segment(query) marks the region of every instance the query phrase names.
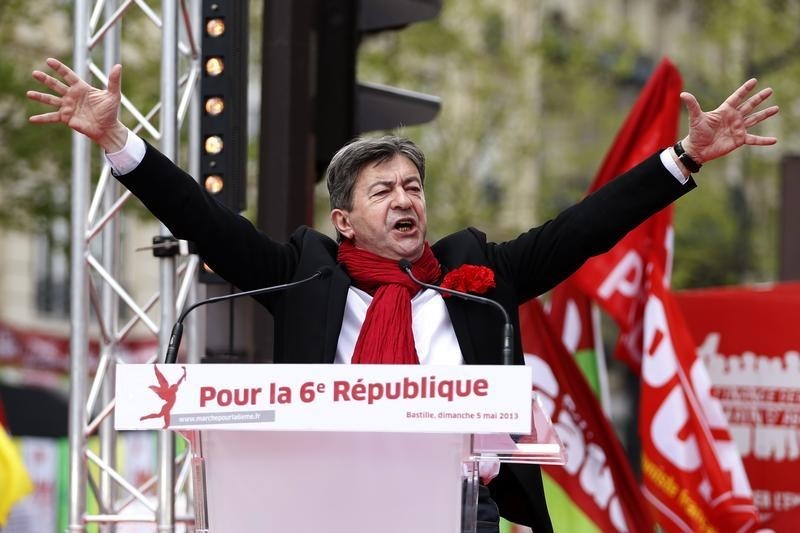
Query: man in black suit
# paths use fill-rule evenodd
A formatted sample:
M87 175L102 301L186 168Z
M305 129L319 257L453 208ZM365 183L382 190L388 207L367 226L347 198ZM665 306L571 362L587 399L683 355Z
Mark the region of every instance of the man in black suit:
M311 228L301 227L283 244L256 230L250 222L216 202L192 178L118 122L121 66L112 69L107 90L94 89L54 58L46 62L64 81L35 70L33 76L56 94L28 91L28 97L56 109L30 118L33 123L63 123L91 138L104 149L114 173L177 237L196 242L201 255L217 273L243 290L303 279L326 265L333 269L331 278L258 299L275 317L275 361L281 363L358 363L501 364L500 319L494 310L427 290L421 290L397 267L400 260L411 262L414 273L429 283L441 283L442 276L467 264L487 268L494 275L494 284L484 295L501 303L518 327L517 305L548 290L575 271L588 258L609 249L630 230L695 186L691 176L703 164L744 145L770 145L777 139L749 134L748 129L778 112L777 106L755 110L771 93L770 88L749 95L757 82L749 79L718 108L705 113L690 93L680 95L689 112L689 134L679 143L656 154L548 222L505 243L491 243L480 230L469 228L448 236L429 246L426 241L425 166L423 153L409 140L395 137L359 140L339 150L326 173L331 200L331 219L339 238L337 242ZM504 466L487 485L503 516L541 532L552 530L537 468ZM497 531L496 515L487 517L486 531ZM522 365L521 344L517 338L514 362ZM492 515L492 501L484 494L484 510Z

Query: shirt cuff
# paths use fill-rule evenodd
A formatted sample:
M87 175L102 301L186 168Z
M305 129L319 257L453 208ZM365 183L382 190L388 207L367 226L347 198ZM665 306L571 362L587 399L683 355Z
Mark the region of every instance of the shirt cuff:
M684 176L677 164L672 157L671 153L669 148L664 150L660 154L660 158L662 163L669 172L682 184L686 184L689 180L689 176Z
M125 175L135 169L141 162L144 159L146 148L144 141L130 130L128 130L128 134L125 145L121 150L111 153L105 153L105 157L111 168L112 172L115 176Z

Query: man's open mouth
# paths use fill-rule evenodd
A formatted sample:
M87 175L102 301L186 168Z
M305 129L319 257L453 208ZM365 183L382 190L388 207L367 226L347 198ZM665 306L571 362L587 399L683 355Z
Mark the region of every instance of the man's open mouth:
M403 219L396 222L394 226L395 229L401 232L407 232L412 230L415 226L414 220L409 219Z

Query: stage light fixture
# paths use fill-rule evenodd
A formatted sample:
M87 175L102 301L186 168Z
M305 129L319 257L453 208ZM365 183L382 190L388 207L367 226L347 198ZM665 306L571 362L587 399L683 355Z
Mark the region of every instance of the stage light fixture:
M225 67L223 57L211 57L206 60L205 66L205 70L208 75L214 77L220 76L224 71Z
M217 96L213 96L206 99L204 106L205 112L212 116L218 116L224 111L225 107L225 103L222 98Z
M210 174L205 177L204 182L204 186L207 191L212 194L218 194L223 190L224 186L224 180L221 175L217 174Z
M213 37L218 37L222 35L225 31L225 23L224 19L220 18L213 18L206 21L206 32L208 36Z
M200 55L203 71L199 81L200 131L199 150L201 185L220 203L237 212L243 211L246 207L247 154L248 136L247 120L248 54L249 27L248 2L241 0L226 1L214 0L201 0L201 18L203 27L200 33Z
M224 145L223 141L221 137L217 135L214 135L207 137L204 143L204 146L206 153L213 155L219 154L223 149Z

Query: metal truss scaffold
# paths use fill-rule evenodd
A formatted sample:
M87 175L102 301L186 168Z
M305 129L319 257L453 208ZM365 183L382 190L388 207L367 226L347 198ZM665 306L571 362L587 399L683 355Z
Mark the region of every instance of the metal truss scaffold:
M132 195L122 191L99 153L82 134L72 135L71 198L71 305L69 441L69 503L68 532L83 532L89 524L98 523L101 531L114 531L116 524L130 522L155 524L158 531L173 531L195 520L190 512L176 517L176 499L191 500L190 457L177 455L173 432L157 431L158 463L154 477L144 482L126 480L117 468L117 436L113 422L115 399L114 382L116 365L126 363L117 347L136 327L145 329L158 339L159 350L150 358L152 363L165 351L171 326L184 303L197 299L197 257L159 256L159 285L144 303L138 303L121 281L122 208ZM112 65L125 62L124 49L132 65L159 63L158 102L149 109L141 110L123 94L122 104L125 114L134 118L130 129L144 136L178 164L179 138L187 139L185 167L196 176L199 140L199 107L197 103L200 55L197 31L200 25L200 0L165 0L158 2L160 14L144 0L74 0L73 70L96 86L105 85ZM88 361L90 326L100 337L99 366L92 376ZM190 363L198 361L200 339L195 325L190 321L186 336ZM160 58L142 58L142 41L161 35ZM123 22L137 20L131 33L122 38ZM93 155L101 164L100 176L91 176ZM100 450L95 454L88 446L89 438L97 436ZM125 76L135 76L134 67L125 69ZM121 324L123 308L131 318ZM142 22L153 29L142 35ZM170 237L167 228L160 227L161 236ZM96 512L89 512L89 496Z

